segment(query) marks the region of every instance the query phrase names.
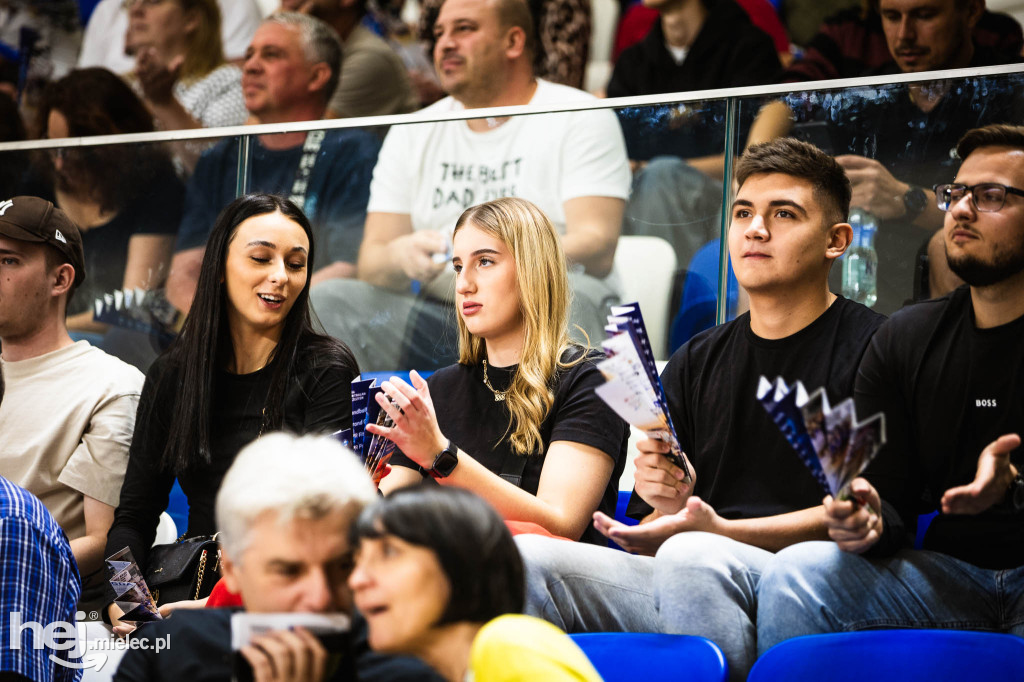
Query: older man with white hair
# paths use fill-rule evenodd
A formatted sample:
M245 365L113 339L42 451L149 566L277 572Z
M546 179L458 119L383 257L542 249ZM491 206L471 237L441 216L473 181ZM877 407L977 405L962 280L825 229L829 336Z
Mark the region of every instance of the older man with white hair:
M216 501L223 578L228 588L239 595L248 613L293 613L352 614L351 595L346 583L353 561L348 535L351 522L376 496L373 484L354 455L330 437L296 436L279 433L265 435L242 450L225 476ZM416 661L370 654L365 643L365 624L356 615L348 644L341 657L327 651L319 641L302 628L272 632L256 638L240 652L251 665L256 680L427 680L437 679L430 670ZM170 634L170 646L158 654L154 648L133 647L125 656L114 678L119 681L196 680L231 679L231 617L238 609L180 609L162 621L141 627L133 637L153 641Z

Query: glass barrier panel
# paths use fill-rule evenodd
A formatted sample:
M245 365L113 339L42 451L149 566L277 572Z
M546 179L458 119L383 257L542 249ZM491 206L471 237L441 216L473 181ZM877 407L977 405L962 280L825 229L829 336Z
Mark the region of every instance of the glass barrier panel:
M186 298L174 297L181 280L175 281L172 263L182 271L176 254L197 223L211 218L199 218L186 199L186 186L190 184L187 157L208 147L210 140L77 146L28 151L15 151L0 153L0 168L14 171L18 178L5 186L10 197L20 194L44 197L62 208L82 230L86 277L70 297L67 311L69 332L75 340L84 339L145 371L173 338L180 320L179 308L187 307L192 290L185 286ZM221 204L209 206L214 218ZM230 146L236 142L230 138L219 143Z
M907 84L895 84L788 93L766 107L762 100L740 99L741 116L759 116L762 123L774 118L778 132L812 143L837 159L850 177L853 191L849 220L855 229L854 240L847 252L833 265L830 275L831 289L889 316L908 302L944 295L959 282L946 267L941 235L944 213L937 208L932 188L939 183L953 182L960 162L956 155L957 141L970 129L994 123L1021 124L1023 74L1001 74ZM779 102L786 106L779 129Z

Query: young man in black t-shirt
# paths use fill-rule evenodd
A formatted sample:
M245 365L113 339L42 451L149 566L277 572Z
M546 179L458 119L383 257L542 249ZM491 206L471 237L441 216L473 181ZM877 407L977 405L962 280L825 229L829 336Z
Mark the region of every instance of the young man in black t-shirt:
M672 632L708 636L723 648L733 680L744 680L756 654L754 621L757 577L773 552L795 542L825 537L825 517L820 501L824 492L755 398L760 375L803 381L810 390L823 385L833 403L852 394L855 370L870 337L884 318L827 290L829 267L848 248L853 230L845 221L850 199L850 184L840 165L813 146L787 138L749 148L737 167L739 190L732 209L729 248L736 277L749 293L750 312L697 336L673 355L662 376L671 416L695 474L692 486L682 483L683 474L662 455L668 449L657 440L640 442L632 514L645 516L640 526L626 527L601 514L595 514L595 527L624 547L645 557L593 547L571 547L528 536L519 541L528 569L528 612L546 617L570 632L612 630Z
M1020 438L1024 425L1024 128L998 125L972 130L961 139L956 152L964 160L953 184L938 187L938 205L947 212L944 227L945 252L951 269L969 284L940 299L917 304L895 315L874 337L857 374L856 393L858 413L886 412L888 441L863 478L854 480L854 492L866 505L825 500L826 522L835 543L806 543L779 554L762 579L759 627L759 650L792 636L883 627L924 628L975 628L1024 635L1024 461ZM924 551L901 549L916 528L918 513L940 510L924 537Z

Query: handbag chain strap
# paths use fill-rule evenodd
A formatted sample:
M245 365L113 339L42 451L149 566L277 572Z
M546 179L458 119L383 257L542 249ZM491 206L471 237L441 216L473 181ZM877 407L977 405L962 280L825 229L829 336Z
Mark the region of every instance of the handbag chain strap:
M200 557L198 572L198 578L196 586L196 590L192 600L198 600L203 582L207 557L207 550L203 550Z

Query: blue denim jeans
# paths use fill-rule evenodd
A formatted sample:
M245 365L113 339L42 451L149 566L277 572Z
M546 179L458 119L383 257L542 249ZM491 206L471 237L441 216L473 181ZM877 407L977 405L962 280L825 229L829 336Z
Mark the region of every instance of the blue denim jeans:
M917 550L904 550L887 559L870 559L842 551L833 542L808 542L792 546L781 551L769 562L758 586L757 637L759 654L785 639L803 635L885 628L941 628L1005 632L1024 637L1024 567L1006 570L983 569L941 553Z
M756 657L756 588L762 570L773 554L722 536L701 532L685 532L667 539L655 557L634 556L618 550L536 536L522 535L515 537L526 567L527 589L526 613L549 620L567 632L658 632L704 636L719 645L727 661L732 682L744 680Z

